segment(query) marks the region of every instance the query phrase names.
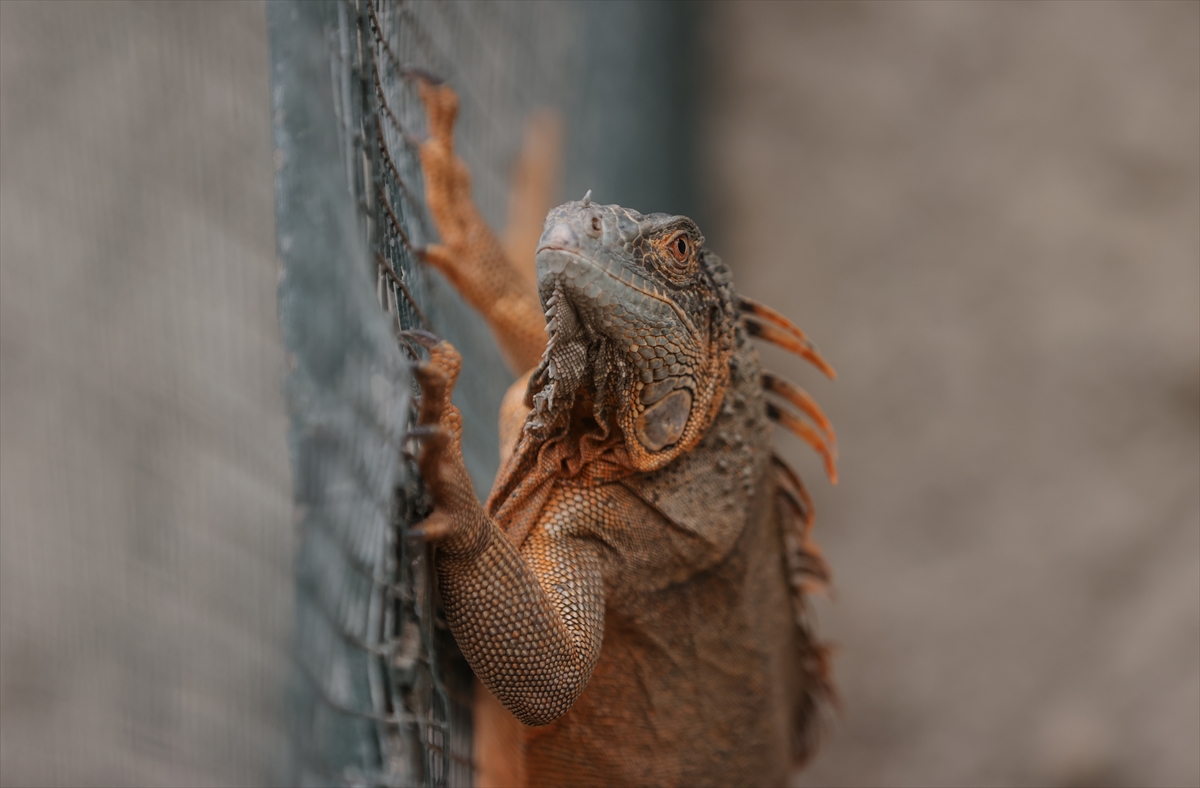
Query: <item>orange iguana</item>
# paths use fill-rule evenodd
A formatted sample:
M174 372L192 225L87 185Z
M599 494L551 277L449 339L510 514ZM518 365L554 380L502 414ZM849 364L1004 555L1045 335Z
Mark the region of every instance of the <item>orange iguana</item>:
M419 463L435 508L417 532L436 543L438 583L448 625L479 679L522 726L480 701L476 736L491 742L508 740L521 763L498 768L483 748L480 783L546 785L781 785L791 766L808 755L817 711L832 694L824 650L805 622L805 595L828 579L826 567L809 535L813 510L802 483L771 450L771 418L796 433L821 452L834 479L834 431L805 392L760 368L751 336L785 346L833 374L798 329L776 312L734 293L730 277L690 219L592 203L589 195L551 210L537 246L537 292L510 261L472 203L468 172L451 147L457 99L449 87L421 83L431 136L421 147L427 199L443 241L424 254L488 320L504 353L523 377L506 398L502 422L506 456L486 506L473 493L460 450L461 417L449 399L461 362L452 346L420 331L408 336L429 349L430 359L414 369L422 390L417 437L423 442Z

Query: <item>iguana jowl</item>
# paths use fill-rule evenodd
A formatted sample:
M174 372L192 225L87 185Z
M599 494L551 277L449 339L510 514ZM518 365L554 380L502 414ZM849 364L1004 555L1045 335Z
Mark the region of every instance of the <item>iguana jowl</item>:
M418 433L424 441L419 463L435 506L419 532L437 543L438 581L445 613L460 648L485 686L523 724L523 777L531 784L677 785L782 784L790 765L807 755L817 706L831 695L824 651L805 623L805 594L828 579L824 563L808 536L813 510L801 482L772 452L770 418L783 424L821 451L833 476L833 432L805 392L760 368L751 335L786 346L831 372L798 330L779 314L735 294L728 270L709 249L691 219L594 204L589 196L550 211L537 250L538 296L528 289L471 203L468 172L450 147L456 100L449 88L425 83L420 85L432 136L421 148L427 197L444 242L425 254L489 320L506 355L523 371L540 359L522 382L525 399L505 399L512 444L485 508L473 493L460 453L461 418L449 399L461 362L453 348L424 333L409 334L430 349L430 361L415 368L422 390ZM768 391L797 407L812 423L767 397Z

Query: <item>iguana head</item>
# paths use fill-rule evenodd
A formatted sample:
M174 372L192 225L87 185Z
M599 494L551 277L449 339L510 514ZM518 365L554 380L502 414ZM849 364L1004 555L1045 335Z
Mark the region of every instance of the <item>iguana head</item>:
M623 434L631 465L638 471L655 470L694 446L707 430L721 404L729 377L729 361L735 347L737 311L728 272L716 257L704 249L704 240L695 223L686 217L661 214L646 215L614 205L597 205L587 197L550 211L537 250L538 290L547 315L550 338L543 361L532 377L529 392L534 428L561 429L582 392L590 395L595 423L603 431L615 424Z

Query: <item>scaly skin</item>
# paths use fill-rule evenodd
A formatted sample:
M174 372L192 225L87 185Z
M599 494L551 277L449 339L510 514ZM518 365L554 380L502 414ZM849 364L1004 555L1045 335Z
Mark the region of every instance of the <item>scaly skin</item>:
M437 544L438 580L447 620L462 651L487 689L523 724L524 779L531 785L780 785L793 764L807 756L818 705L831 695L824 652L804 622L804 594L828 578L823 561L808 537L812 508L798 479L772 454L765 383L813 416L816 404L761 372L750 337L746 303L734 294L728 271L709 250L692 220L593 204L588 198L551 210L537 248L538 288L551 339L541 338L523 406L529 410L485 508L474 496L460 453L461 417L448 400L461 362L453 347L426 334L412 337L430 348L430 361L416 367L423 393L418 433L425 437L420 462L435 508L419 531ZM470 203L464 166L452 154L449 123L434 122L447 103L448 88L422 87L434 135L421 151L431 203L446 244L433 258L457 285L487 268L491 287L463 286L463 293L487 318L518 369L531 357L533 317L514 318L520 277Z

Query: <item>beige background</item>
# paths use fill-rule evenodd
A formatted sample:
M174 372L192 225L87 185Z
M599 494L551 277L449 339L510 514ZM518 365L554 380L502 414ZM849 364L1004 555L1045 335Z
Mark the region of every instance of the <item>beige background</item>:
M839 432L842 482L832 490L797 439L780 437L808 481L818 508L816 534L835 570L837 600L820 608L823 630L842 647L836 667L846 707L802 785L1200 785L1200 15L1197 3L940 3L732 4L717 7L708 27L711 86L706 161L717 249L734 264L741 291L785 311L810 333L841 376L832 384L777 352L767 362L804 383L825 406Z
M715 247L735 265L740 289L795 316L842 373L833 385L776 352L767 361L811 388L840 429L842 484L831 490L808 452L781 436L818 501L818 535L836 571L837 599L819 607L824 631L837 642L844 711L800 785L1200 784L1200 104L1200 4L945 3L739 4L712 7L706 24L705 179ZM282 703L291 603L292 529L278 330L265 14L261 5L4 3L0 13L0 784L254 784L272 779L283 754Z

